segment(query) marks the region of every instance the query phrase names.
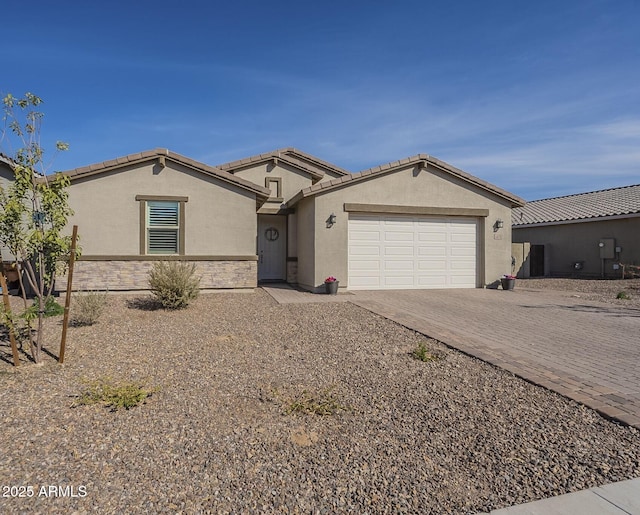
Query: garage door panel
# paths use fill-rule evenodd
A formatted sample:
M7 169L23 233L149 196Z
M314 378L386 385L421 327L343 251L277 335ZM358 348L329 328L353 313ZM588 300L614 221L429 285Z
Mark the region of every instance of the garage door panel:
M450 256L454 258L463 257L468 257L475 261L476 253L475 248L465 247L450 247Z
M361 245L349 245L349 251L351 256L374 256L376 257L380 255L380 247Z
M413 276L386 276L384 279L384 286L390 289L397 288L395 289L400 289L404 288L408 286L414 286L414 280Z
M409 245L405 246L391 246L393 247L388 246L383 248L384 255L385 257L402 256L414 256L414 247Z
M405 242L409 242L413 243L414 239L414 233L407 231L399 232L395 232L385 231L383 241L388 242L399 242L397 241Z
M427 247L419 246L417 249L417 256L420 258L424 257L441 258L445 258L447 254L447 249L443 246L439 246Z
M355 215L349 220L349 287L357 289L464 288L476 288L477 246L477 223L474 219L417 217L413 216Z
M422 243L422 242L427 243L447 243L447 234L438 232L418 232L418 241Z
M420 272L427 271L436 271L444 275L447 271L447 260L419 260L417 263L417 267Z
M375 276L367 276L363 277L350 277L349 282L350 287L353 287L363 289L379 289L380 285L379 277Z
M376 271L380 269L380 264L379 260L372 260L374 259L366 260L356 260L351 261L355 271L350 273L358 274L360 272Z
M370 231L358 230L356 231L352 231L350 238L352 242L359 241L374 241L379 239L379 231Z
M412 275L414 266L413 265L413 260L384 260L383 265L384 272L405 271Z

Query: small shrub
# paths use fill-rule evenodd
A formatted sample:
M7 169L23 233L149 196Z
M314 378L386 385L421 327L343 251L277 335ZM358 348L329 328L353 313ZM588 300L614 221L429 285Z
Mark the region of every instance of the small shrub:
M107 301L107 296L106 292L90 291L79 295L74 296L73 308L71 314L70 323L75 326L89 326L96 323L103 312Z
M114 411L123 408L127 410L140 404L145 403L146 399L159 390L156 388L148 388L144 383L132 381L125 381L115 382L109 378L102 378L93 381L87 382L87 388L82 393L73 406L84 405L102 404Z
M152 293L158 300L165 309L179 309L187 307L190 301L196 298L199 292L200 278L195 276L196 265L191 263L172 261L170 262L156 262L153 267L149 275L149 283Z
M54 297L50 296L45 299L44 317L60 316L64 314L64 307L57 303ZM39 302L38 298L35 298L31 307L27 309L27 312L25 312L26 317L37 318L38 314L39 306Z
M424 362L433 361L438 360L439 356L431 352L424 341L421 341L417 346L411 353L413 358Z
M616 298L618 299L622 299L627 300L631 299L631 296L625 291L621 291L617 294Z
M342 405L337 397L333 393L333 388L328 388L319 392L313 392L306 389L290 398L284 401L284 410L285 414L300 413L307 413L322 416L332 415L340 411L348 410L347 406Z

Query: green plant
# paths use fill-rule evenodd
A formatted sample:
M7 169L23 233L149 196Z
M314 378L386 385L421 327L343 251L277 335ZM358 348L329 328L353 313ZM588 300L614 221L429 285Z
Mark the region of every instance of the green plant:
M107 296L106 292L93 291L89 291L78 295L74 295L74 301L72 305L72 310L70 320L71 324L75 326L89 326L95 324L103 312L107 301Z
M44 163L44 150L41 146L41 125L44 114L37 110L43 100L31 93L26 93L22 99L9 94L3 98L4 112L3 120L4 126L0 135L0 141L10 146L13 138L17 144L17 149L11 153L10 164L15 179L8 185L0 188L0 244L6 247L15 258L15 263L22 294L31 353L34 361L39 362L43 339L44 319L48 312L46 305L52 293L59 261L64 261L70 254L71 237L63 234L69 216L73 214L68 204L68 192L69 178L61 174L50 176L46 174L48 166ZM37 306L34 317L29 312L26 284L32 289L36 297ZM68 144L58 141L55 148L59 151L68 150ZM37 330L33 332L33 323L37 319Z
M621 291L617 294L616 298L618 299L622 299L627 300L631 299L631 296L625 291Z
M300 413L308 413L323 416L332 415L340 411L348 410L348 407L342 404L333 392L333 387L321 391L315 392L305 389L291 397L284 400L284 410L285 414ZM279 397L278 392L274 390L275 395Z
M413 358L424 362L433 361L438 359L438 355L431 352L427 346L426 342L420 341L417 346L411 353Z
M155 262L150 272L149 277L149 283L152 293L158 300L165 309L179 309L187 307L190 301L196 298L199 293L200 278L195 275L196 267L194 263L190 263L175 261L168 262Z
M144 382L128 381L120 381L116 382L107 377L86 382L86 387L73 406L84 405L102 404L114 411L123 408L127 410L147 401L145 400L160 389L157 388L148 388Z

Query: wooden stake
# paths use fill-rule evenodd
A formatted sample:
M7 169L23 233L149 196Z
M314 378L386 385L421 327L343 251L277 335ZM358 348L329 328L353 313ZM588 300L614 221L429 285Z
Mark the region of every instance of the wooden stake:
M3 298L4 302L5 310L7 314L11 313L11 309L10 304L7 284L4 275L4 273L0 272L0 285L2 289ZM20 364L17 346L13 329L12 325L10 323L9 328L9 334L10 340L14 363L17 368Z
M67 285L65 303L63 323L62 333L58 363L63 364L65 351L68 322L70 307L72 284L74 266L76 254L76 248L77 232L78 226L74 224L73 228L70 255Z

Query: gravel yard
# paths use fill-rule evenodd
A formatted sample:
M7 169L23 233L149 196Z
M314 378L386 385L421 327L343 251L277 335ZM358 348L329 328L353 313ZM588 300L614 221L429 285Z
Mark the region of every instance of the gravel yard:
M413 359L410 354L425 337L348 303L299 304L279 305L261 289L253 293L202 294L186 311L170 312L149 309L144 296L109 295L107 311L94 327L70 328L65 366L58 366L50 356L42 365L11 366L8 342L0 342L0 417L2 421L0 475L4 486L33 486L36 494L30 498L0 498L0 513L62 513L95 511L101 513L305 512L406 513L475 513L640 476L640 431L604 420L593 411L429 339L428 346L441 357L428 363ZM100 406L71 407L83 387L83 378L143 379L159 389L144 405L115 412ZM329 416L284 412L301 392L328 393L342 409ZM578 285L542 280L518 281L518 288L560 287L608 301L609 293L578 290ZM41 486L86 486L86 497L55 498L38 495ZM624 286L632 295L630 302L637 302L639 280ZM56 339L60 332L60 318L47 320ZM57 355L58 342L49 348Z
M570 296L582 298L586 300L610 303L625 307L640 308L640 279L608 280L567 279L555 278L540 278L538 279L517 279L517 288L547 289L561 291ZM625 292L629 298L623 299L618 299L617 295L622 292Z

